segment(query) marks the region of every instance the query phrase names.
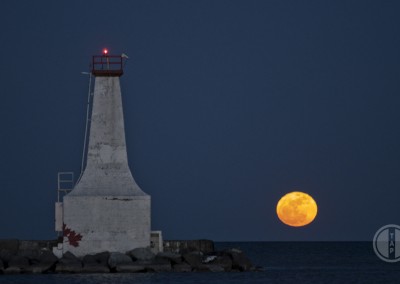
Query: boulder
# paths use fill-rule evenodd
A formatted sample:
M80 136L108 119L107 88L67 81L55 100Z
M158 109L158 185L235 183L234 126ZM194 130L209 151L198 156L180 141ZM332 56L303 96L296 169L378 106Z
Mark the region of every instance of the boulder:
M183 262L182 255L176 253L170 252L161 252L156 255L156 260L160 260L165 259L169 260L172 264L178 264Z
M119 252L111 252L108 260L108 264L111 270L114 271L119 271L121 272L122 267L126 267L134 264L130 256L127 255Z
M232 269L242 271L249 271L253 269L253 265L251 262L243 252L237 249L232 249L227 251L227 255L228 253L232 259Z
M110 267L112 272L127 273L145 272L146 270L144 264L142 263L137 262L133 262L132 258L129 256L125 254L117 252L113 252L115 253L111 253L108 261L109 267Z
M233 262L232 259L229 254L225 253L219 253L216 255L208 256L203 263L215 265L217 265L221 267L227 272L231 271L232 269Z
M23 272L21 268L17 267L9 267L2 272L5 274L19 274Z
M0 258L4 263L8 263L11 259L16 253L13 252L13 251L6 249L0 249Z
M146 271L151 272L168 272L172 271L172 267L171 262L167 259L159 259L151 262L149 262L146 264L144 264Z
M68 251L63 255L63 257L57 261L60 261L58 262L63 264L78 263L82 264L81 263L80 259L75 256L75 255Z
M36 259L30 260L31 264L31 265L27 270L27 272L35 274L46 273L54 270L56 262L58 261L58 258L50 251L46 250L41 252L40 256Z
M110 268L106 265L93 263L91 264L87 264L83 266L82 271L84 273L108 273L110 272Z
M82 264L81 262L76 256L69 252L66 252L61 259L58 260L55 271L61 273L78 273L82 272Z
M195 268L195 271L204 272L223 272L225 271L223 267L217 264L202 264Z
M36 274L40 274L45 273L45 271L49 269L49 267L45 267L37 264L30 266L28 270L29 273Z
M47 251L43 251L39 257L39 263L44 264L55 264L58 260L58 259L51 251L45 250Z
M206 266L210 272L223 272L226 270L223 267L217 264L206 264Z
M64 264L60 263L56 265L55 272L58 273L81 273L82 271L82 265L79 263L74 263Z
M103 264L107 265L108 264L108 260L110 256L110 253L107 251L99 253L98 253L94 255L94 257L97 263L99 264Z
M135 248L135 249L128 251L127 254L128 255L135 261L150 261L154 259L155 259L155 255L151 250L150 248Z
M15 267L26 268L30 266L28 258L21 256L13 256L9 262L8 265L10 267Z
M22 249L24 250L20 250L17 252L17 256L19 256L27 258L32 263L37 263L39 260L40 254L41 256L41 251L38 249Z
M27 272L35 274L39 274L46 273L50 271L53 271L54 265L55 264L47 263L49 264L43 263L37 263L39 264L34 264L30 266L30 267L26 269L26 273Z
M101 252L103 253L99 253L92 255L87 255L83 257L83 261L82 259L84 265L87 264L100 264L107 265L109 260L110 254L109 252Z
M188 264L183 262L184 263L181 263L173 265L173 271L176 272L190 272L192 271L192 267Z
M17 273L21 273L27 271L29 271L29 267L30 267L29 261L27 258L20 256L13 256L9 261L7 269L4 270L4 273L10 274Z
M116 272L123 273L130 273L145 272L146 270L145 266L139 263L133 262L130 264L122 264L118 265L115 269Z
M82 272L87 273L106 273L110 272L110 268L108 266L108 261L110 254L109 252L102 252L104 253L100 253L92 255L88 255L84 256L83 261L83 267Z
M197 251L198 252L192 252L184 254L183 257L184 261L189 264L192 268L196 268L200 266L202 263L202 259L203 255L201 252Z
M19 249L19 240L15 239L10 239L8 240L0 240L0 250L5 250L10 251L13 255L17 254L17 253Z

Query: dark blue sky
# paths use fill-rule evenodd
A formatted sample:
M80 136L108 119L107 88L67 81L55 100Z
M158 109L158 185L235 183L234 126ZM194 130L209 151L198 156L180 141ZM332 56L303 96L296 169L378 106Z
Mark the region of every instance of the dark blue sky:
M130 57L121 80L123 94L127 143L131 169L136 180L143 190L152 196L152 228L162 230L166 239L207 238L218 240L370 240L379 227L391 223L400 224L400 174L400 1L392 1L99 1L49 1L6 1L1 4L0 30L1 88L0 118L2 122L0 145L0 238L50 239L55 237L53 220L58 171L73 171L79 175L84 132L88 77L80 74L88 70L91 57L107 46L113 54L127 53ZM309 192L319 204L319 214L312 224L303 228L289 228L276 218L275 207L281 195L294 190Z

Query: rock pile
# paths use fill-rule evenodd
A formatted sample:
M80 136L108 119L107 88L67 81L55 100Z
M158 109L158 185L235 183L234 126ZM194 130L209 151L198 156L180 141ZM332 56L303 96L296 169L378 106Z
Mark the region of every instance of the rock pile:
M164 252L154 255L149 248L139 248L129 251L125 254L116 252L104 252L79 258L67 251L60 260L49 250L41 248L41 249L11 251L7 249L0 249L0 273L8 274L29 273L37 274L40 273L125 273L148 272L220 272L243 271L254 271L255 269L250 261L243 252L237 249L231 249L223 251L205 253L198 251L184 252L186 253Z

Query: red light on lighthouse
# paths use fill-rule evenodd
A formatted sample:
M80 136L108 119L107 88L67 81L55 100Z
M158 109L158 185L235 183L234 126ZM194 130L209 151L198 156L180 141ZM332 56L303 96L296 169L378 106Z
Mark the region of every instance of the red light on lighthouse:
M119 77L123 75L123 60L126 56L124 57L120 55L113 55L110 53L108 48L102 48L100 55L93 56L92 61L92 74L95 76L117 76Z

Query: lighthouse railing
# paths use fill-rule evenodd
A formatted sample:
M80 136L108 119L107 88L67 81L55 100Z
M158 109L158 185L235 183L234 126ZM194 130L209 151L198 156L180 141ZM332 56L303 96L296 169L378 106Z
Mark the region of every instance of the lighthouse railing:
M96 76L121 76L123 73L123 59L121 56L109 55L100 55L96 56L93 56L92 63L92 74Z

